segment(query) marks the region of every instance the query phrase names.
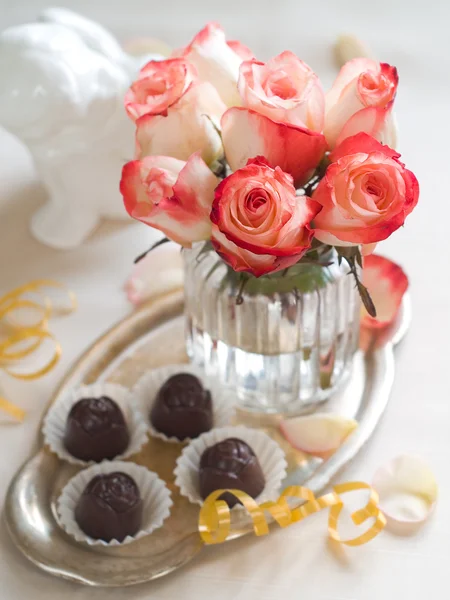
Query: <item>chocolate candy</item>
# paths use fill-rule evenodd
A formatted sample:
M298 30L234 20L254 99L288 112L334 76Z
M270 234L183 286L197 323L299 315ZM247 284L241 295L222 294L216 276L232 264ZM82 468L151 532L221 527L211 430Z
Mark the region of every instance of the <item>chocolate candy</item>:
M200 493L203 499L207 498L209 494L218 489L232 488L242 490L255 499L263 491L265 484L265 478L258 460L252 448L245 442L236 438L229 438L206 449L201 456L199 473L200 487ZM225 493L219 498L227 502L230 508L238 502L236 498L229 493Z
M175 437L180 440L197 437L202 433L210 430L213 425L212 403L210 391L204 389L201 381L193 375L186 373L179 373L169 378L163 385L157 395L150 414L150 421L156 429L169 437Z
M101 539L108 542L114 539L120 542L129 535L131 536L137 533L141 527L143 507L138 486L132 478L123 472L114 472L110 474L98 475L91 480L81 496L75 509L75 519L82 531L92 538Z
M64 440L64 445L71 455L82 460L99 462L105 459L111 459L125 451L128 446L130 437L127 426L122 412L118 405L110 398L104 396L99 398L89 398L83 399L74 404L68 415Z

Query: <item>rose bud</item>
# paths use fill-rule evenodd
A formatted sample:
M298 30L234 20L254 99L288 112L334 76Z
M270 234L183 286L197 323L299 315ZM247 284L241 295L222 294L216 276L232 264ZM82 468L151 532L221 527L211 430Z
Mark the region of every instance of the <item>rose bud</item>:
M310 246L313 236L310 226L312 220L320 210L320 206L306 196L297 196L291 176L284 172L278 167L272 169L261 156L248 161L248 164L223 180L216 189L211 218L213 224L212 243L221 258L236 271L244 271L259 276L286 268L298 262Z
M400 154L388 147L383 145L367 134L361 133L355 136L348 138L331 153L330 158L332 162L313 194L313 199L319 203L323 208L314 220L314 228L317 239L327 244L338 246L346 246L375 243L387 238L403 224L418 202L419 188L417 180L413 173L405 168L404 164L399 160Z

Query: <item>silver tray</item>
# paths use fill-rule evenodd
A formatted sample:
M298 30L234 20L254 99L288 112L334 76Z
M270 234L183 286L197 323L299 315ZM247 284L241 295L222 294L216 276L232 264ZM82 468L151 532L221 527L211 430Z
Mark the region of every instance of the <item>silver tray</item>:
M133 460L157 472L167 483L172 492L174 507L163 527L152 534L130 545L117 548L91 547L76 542L59 527L56 516L56 501L63 487L80 468L63 463L46 448L40 438L41 449L16 474L7 493L4 511L5 521L13 542L26 557L40 568L56 576L92 586L126 586L149 581L167 574L191 560L204 546L197 529L199 508L181 497L173 481L173 468L183 444L171 444L152 438ZM242 413L236 417L239 422L262 427L282 445L288 460L288 474L284 485L305 485L317 493L329 484L331 479L356 455L375 430L387 404L394 379L394 347L406 333L410 322L409 299L405 297L399 324L386 339L372 338L369 349L356 355L351 378L340 392L328 402L325 409L355 418L360 425L338 451L328 460L315 459L295 450L280 436L272 417L255 422L256 416ZM147 369L170 363L187 361L184 348L183 294L176 292L148 304L119 323L91 346L70 370L51 399L52 404L67 388L104 379L131 387ZM232 523L231 539L253 532L251 521L244 515Z

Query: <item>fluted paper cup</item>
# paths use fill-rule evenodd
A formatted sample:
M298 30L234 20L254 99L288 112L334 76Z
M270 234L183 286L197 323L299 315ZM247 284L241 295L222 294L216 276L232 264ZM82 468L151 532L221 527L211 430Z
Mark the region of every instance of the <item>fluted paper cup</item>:
M58 520L61 527L78 542L83 542L89 545L115 546L128 544L150 534L162 526L165 520L169 515L172 504L171 494L164 482L153 472L144 467L131 462L115 461L104 461L82 470L69 481L64 488L58 500L57 506ZM78 502L87 485L95 476L119 472L131 476L138 486L143 504L142 528L133 536L128 536L121 542L114 539L108 542L100 539L92 538L84 533L78 525L75 519L75 510Z
M241 426L230 426L215 429L203 434L191 442L184 449L177 461L175 472L175 483L179 488L182 495L186 497L193 503L201 505L204 501L200 494L199 485L199 469L201 456L206 449L229 438L237 438L247 443L253 450L261 466L265 479L265 487L259 496L255 499L257 503L278 499L281 484L286 475L286 462L284 453L280 447L275 441L262 431ZM243 508L239 504L234 508Z
M98 383L82 386L74 389L52 405L44 420L42 431L45 442L59 458L72 464L85 465L95 464L95 461L84 461L71 455L64 445L64 436L69 413L75 403L82 399L86 398L106 396L115 401L122 411L129 430L130 440L126 451L113 458L118 460L131 456L137 453L147 441L147 426L131 401L131 395L129 390L121 385L109 383Z
M150 435L171 443L190 442L190 437L181 440L176 437L170 437L155 429L150 419L150 414L159 390L170 377L179 373L189 373L199 378L205 388L210 391L212 400L213 422L213 428L226 426L230 424L235 411L233 397L229 390L217 383L213 378L206 375L199 369L190 364L174 364L155 369L148 372L140 379L132 390L132 396L133 402L141 415L141 419L146 423Z

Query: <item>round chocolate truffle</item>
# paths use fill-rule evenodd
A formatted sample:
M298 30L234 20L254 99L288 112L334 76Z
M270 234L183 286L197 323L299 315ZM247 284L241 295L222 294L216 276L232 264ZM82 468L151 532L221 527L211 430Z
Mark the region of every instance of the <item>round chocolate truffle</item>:
M188 438L194 438L211 429L213 425L212 402L210 391L204 389L201 381L192 374L180 373L169 378L160 389L153 405L150 415L151 422L156 429L169 437L175 437L180 440Z
M82 460L99 462L105 459L112 459L125 451L128 446L130 438L127 425L122 412L118 405L110 398L104 396L99 398L89 398L83 399L74 404L69 413L67 421L64 439L64 445L71 455Z
M252 448L245 442L236 438L229 438L206 449L201 456L199 473L200 483L200 493L203 499L207 498L209 494L218 489L227 488L241 489L255 499L263 491L265 484L265 478L258 460ZM226 501L230 508L238 502L236 498L229 493L224 493L220 499Z
M139 489L133 478L122 472L114 472L106 475L98 475L89 482L79 500L75 510L75 519L82 531L92 538L101 539L108 542L114 539L122 542L128 535L132 536L138 532L141 526L143 507Z

